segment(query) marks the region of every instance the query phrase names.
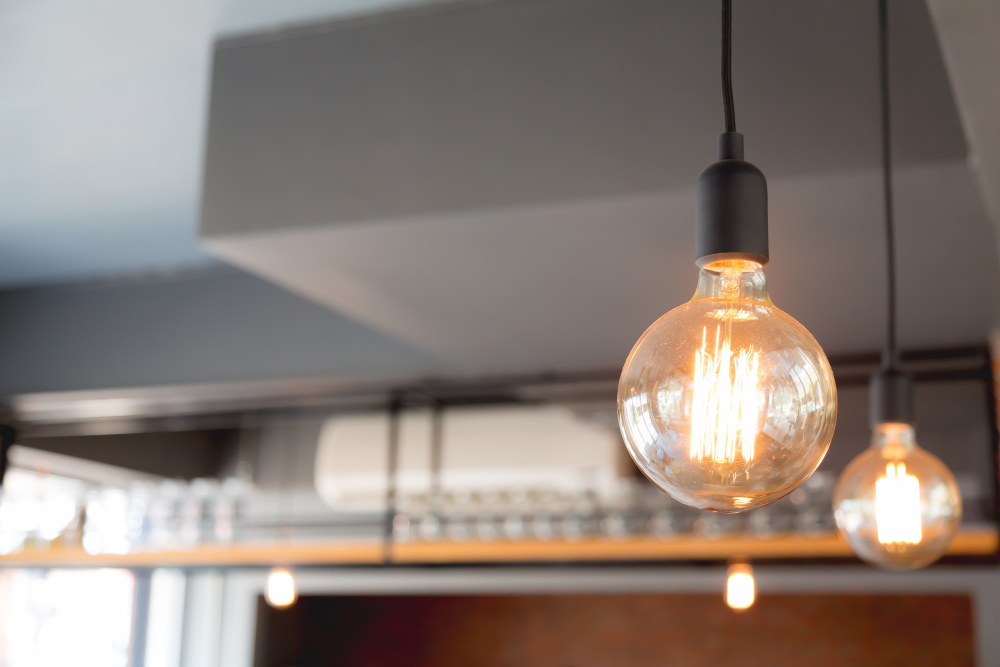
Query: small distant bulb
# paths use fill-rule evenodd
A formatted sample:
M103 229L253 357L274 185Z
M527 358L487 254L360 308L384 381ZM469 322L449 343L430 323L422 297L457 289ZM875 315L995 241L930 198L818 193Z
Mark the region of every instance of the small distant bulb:
M747 609L755 603L755 583L751 566L744 563L738 563L729 566L726 588L726 602L732 609L740 611Z
M297 593L294 578L292 574L289 570L282 568L274 568L269 574L266 586L266 600L272 607L279 608L287 607L291 605L296 601Z

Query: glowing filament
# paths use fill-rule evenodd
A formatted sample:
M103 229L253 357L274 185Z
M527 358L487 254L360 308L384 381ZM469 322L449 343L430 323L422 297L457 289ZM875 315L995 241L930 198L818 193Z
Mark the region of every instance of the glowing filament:
M915 476L907 474L905 464L888 463L886 467L886 476L878 479L875 488L875 509L878 543L883 544L918 544L922 538L919 480Z
M720 326L717 330L714 351L707 349L707 331L703 329L703 344L696 354L695 363L690 454L692 460L708 460L720 462L736 462L739 455L745 463L753 460L758 418L758 395L757 388L759 352L752 349L741 349L734 353L728 331L724 335Z

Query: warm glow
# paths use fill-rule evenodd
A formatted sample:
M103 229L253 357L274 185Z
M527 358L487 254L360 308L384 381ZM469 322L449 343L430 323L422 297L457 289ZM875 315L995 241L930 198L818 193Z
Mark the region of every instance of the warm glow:
M678 501L695 508L728 513L744 512L773 502L798 487L820 464L832 439L837 413L836 384L822 348L803 326L774 306L768 295L765 276L759 266L743 262L719 262L701 270L692 300L666 313L647 330L632 349L618 385L618 420L629 454L647 478Z
M692 460L707 460L719 462L735 462L738 456L745 462L753 461L754 445L757 433L758 401L757 382L760 353L752 348L733 351L731 343L730 322L716 328L714 350L708 350L707 328L703 329L701 348L696 351L694 377L690 455Z
M751 567L746 564L734 564L729 567L726 588L726 603L735 610L744 610L752 606L755 600L755 583Z
M922 535L919 480L913 475L907 474L905 463L890 463L886 464L886 475L876 481L875 494L875 516L879 543L899 545L916 544L920 543Z
M280 608L289 606L295 602L297 596L295 583L292 573L285 569L276 568L269 574L266 586L266 597L267 601L271 606Z
M892 569L915 569L931 564L945 553L961 522L962 498L954 476L942 461L918 446L913 425L900 423L881 423L873 429L871 446L846 466L834 491L833 508L838 530L859 557L873 564Z

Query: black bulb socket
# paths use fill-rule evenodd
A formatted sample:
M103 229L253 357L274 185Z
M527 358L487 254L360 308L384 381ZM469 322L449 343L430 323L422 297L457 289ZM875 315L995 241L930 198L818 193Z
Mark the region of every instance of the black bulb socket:
M767 184L763 173L754 165L744 160L743 134L734 132L718 135L719 160L708 167L699 176L696 187L697 206L696 239L696 265L700 268L713 262L725 260L746 260L765 265L769 262Z
M872 376L869 387L870 421L872 427L887 423L896 423L915 424L914 395L914 383L910 374L895 369L885 369Z

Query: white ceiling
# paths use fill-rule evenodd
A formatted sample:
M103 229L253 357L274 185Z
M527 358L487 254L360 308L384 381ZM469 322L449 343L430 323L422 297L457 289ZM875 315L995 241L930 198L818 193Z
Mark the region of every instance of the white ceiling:
M0 286L71 280L103 275L168 270L212 261L196 242L197 216L212 47L215 35L268 29L315 18L379 10L408 0L300 0L285 2L245 0L1 0L0 5Z
M207 261L194 242L201 150L215 5L201 0L138 3L127 0L19 0L0 4L0 284L12 284L71 279L95 274L130 272Z

